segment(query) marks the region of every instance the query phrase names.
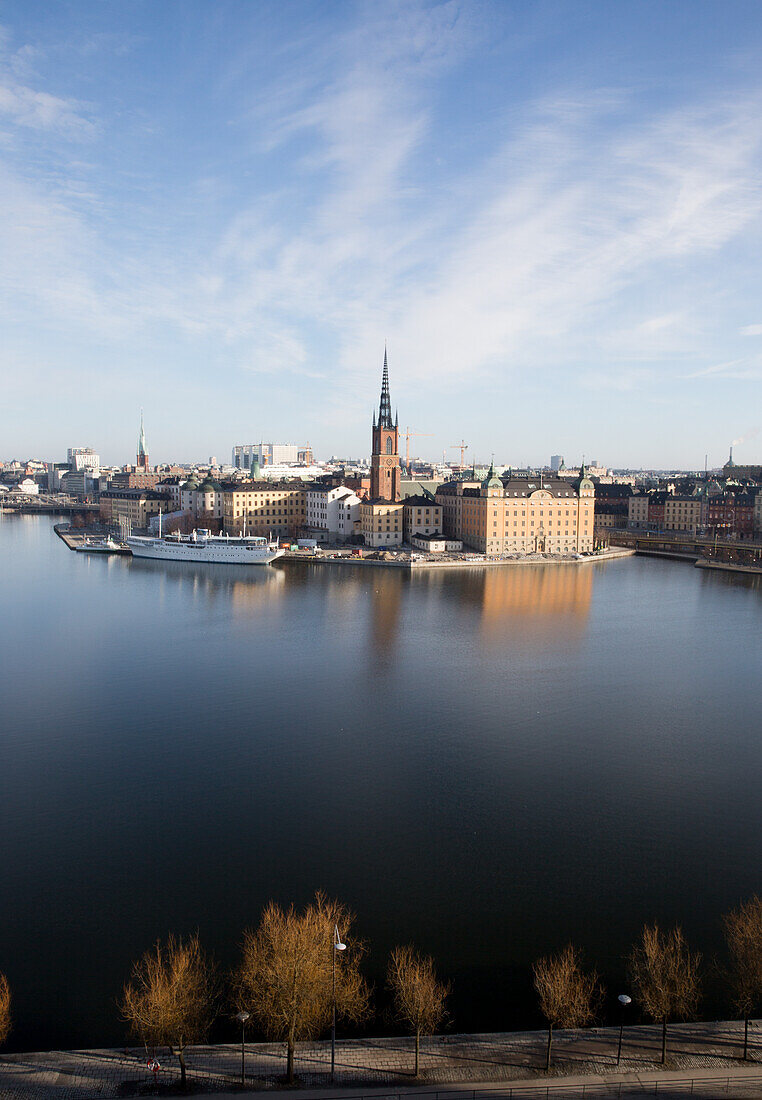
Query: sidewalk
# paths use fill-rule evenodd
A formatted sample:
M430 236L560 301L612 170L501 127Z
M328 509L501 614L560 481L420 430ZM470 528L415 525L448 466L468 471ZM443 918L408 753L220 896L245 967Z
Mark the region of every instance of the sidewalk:
M654 1081L660 1096L762 1096L762 1046L755 1026L750 1031L751 1063L741 1062L742 1025L736 1021L671 1026L666 1072L660 1069L661 1031L658 1026L625 1027L621 1066L616 1066L618 1028L556 1033L553 1046L553 1068L549 1077L544 1071L546 1032L438 1036L421 1042L420 1080L413 1079L413 1042L405 1038L346 1040L337 1042L335 1085L330 1082L330 1042L298 1045L295 1063L301 1099L334 1097L341 1088L341 1100L362 1096L402 1096L413 1090L421 1100L461 1096L476 1100L477 1093L557 1097L654 1095ZM155 1052L161 1065L156 1082L147 1067L147 1053L141 1048L0 1055L0 1099L85 1100L92 1098L167 1094L179 1079L178 1061L162 1049ZM194 1047L186 1052L189 1086L193 1091L240 1095L241 1045L233 1044ZM278 1089L286 1066L284 1044L246 1044L246 1079L248 1095Z

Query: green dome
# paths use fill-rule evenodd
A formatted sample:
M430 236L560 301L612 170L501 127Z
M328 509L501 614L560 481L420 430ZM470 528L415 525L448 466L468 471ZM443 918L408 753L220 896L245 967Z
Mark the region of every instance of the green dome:
M503 489L503 482L495 475L494 466L492 463L488 472L486 480L486 487L489 489L494 488Z
M199 487L198 491L202 493L220 492L221 488L220 484L214 480L211 476L207 476L203 482Z
M198 482L194 474L192 474L183 486L183 491L196 491L198 488Z

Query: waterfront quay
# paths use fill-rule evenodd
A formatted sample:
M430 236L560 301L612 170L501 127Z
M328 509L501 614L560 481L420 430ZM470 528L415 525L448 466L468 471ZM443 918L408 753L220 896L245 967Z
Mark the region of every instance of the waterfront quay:
M387 567L415 571L435 569L465 569L519 566L581 565L633 556L635 550L615 547L593 552L589 554L571 556L544 554L531 554L500 557L476 554L461 554L429 556L405 552L373 554L361 557L346 551L323 551L313 554L297 551L288 551L282 561L297 561L307 564L329 564L357 565L363 567Z
M660 1067L661 1028L658 1024L625 1027L621 1060L617 1066L619 1027L556 1032L552 1073L544 1073L546 1031L445 1035L422 1039L420 1077L413 1077L413 1038L402 1037L337 1041L334 1084L330 1083L330 1041L298 1044L296 1052L297 1083L304 1090L342 1089L385 1096L416 1085L419 1097L468 1094L481 1088L490 1096L532 1094L566 1096L586 1096L651 1095L758 1096L762 1094L762 1063L740 1061L744 1025L735 1021L671 1025L668 1066ZM0 1058L0 1099L73 1100L173 1092L178 1078L177 1060L164 1049L130 1046L125 1048L10 1054ZM191 1091L218 1093L241 1090L241 1042L193 1047L185 1050ZM280 1086L285 1064L284 1043L246 1043L243 1051L247 1091L270 1091ZM159 1065L155 1078L147 1063L155 1058ZM752 1048L752 1059L762 1056L762 1051Z
M762 573L762 540L726 540L720 541L716 538L700 537L664 532L640 532L609 529L607 535L612 546L628 548L639 555L654 556L686 561L703 568L750 573Z
M527 554L501 557L477 554L445 554L433 556L403 550L394 552L372 551L362 556L343 547L330 548L288 550L280 560L315 565L354 565L362 567L385 567L415 571L423 569L474 568L502 566L575 565L603 561L632 556L636 550L628 548L611 547L582 555ZM105 534L102 528L75 529L67 525L55 525L55 532L70 550L77 550L85 546L89 538ZM112 551L116 554L129 552L125 549Z

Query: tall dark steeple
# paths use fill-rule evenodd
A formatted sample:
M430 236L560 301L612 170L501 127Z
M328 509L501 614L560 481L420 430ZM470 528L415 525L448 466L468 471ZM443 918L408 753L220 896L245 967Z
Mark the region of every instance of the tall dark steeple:
M400 500L400 482L401 474L399 458L399 435L397 422L393 421L390 398L387 353L385 347L381 393L378 418L373 417L371 473L371 499L394 501Z
M379 412L378 427L390 429L394 427L392 419L389 385L387 351L385 346L381 394Z
M143 411L141 407L140 424L140 429L138 441L136 461L136 468L144 471L148 471L148 452L146 444L143 420Z

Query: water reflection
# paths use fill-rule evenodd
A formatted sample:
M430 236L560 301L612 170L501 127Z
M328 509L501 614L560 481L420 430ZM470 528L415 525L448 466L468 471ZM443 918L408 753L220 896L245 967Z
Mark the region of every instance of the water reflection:
M146 579L153 578L157 583L157 596L161 601L168 587L179 590L182 596L194 602L203 600L212 603L228 602L235 615L248 615L259 609L265 603L277 598L286 581L285 573L278 569L267 567L245 570L226 565L129 559L129 568L132 576L141 576Z
M579 566L523 566L444 571L433 571L414 575L412 584L432 590L432 595L449 597L458 601L458 605L478 608L480 634L488 640L507 638L517 633L569 640L578 636L584 631L590 610L593 590L593 569L587 564Z
M566 639L574 638L584 631L590 608L593 586L593 576L589 566L553 566L523 567L485 570L482 597L482 630L488 636L494 639L519 627L525 633L529 629L542 634L552 633Z
M762 606L760 581L642 557L591 565L425 571L281 562L264 569L91 558L67 551L44 520L0 522L0 609L3 883L14 904L0 909L0 944L14 968L16 1048L105 1045L125 1038L114 1002L135 958L160 935L197 929L224 966L233 965L240 934L270 897L302 903L320 886L351 903L381 979L388 952L403 936L433 955L455 987L452 1011L457 1028L485 1030L526 1023L530 961L572 939L611 978L643 921L684 921L697 950L718 951L719 914L760 888L758 667ZM527 978L525 999L507 980L519 970Z
M397 650L403 589L409 582L409 578L401 570L377 568L367 578L371 585L371 612L369 626L369 646L373 660L381 667L388 669L392 663Z

